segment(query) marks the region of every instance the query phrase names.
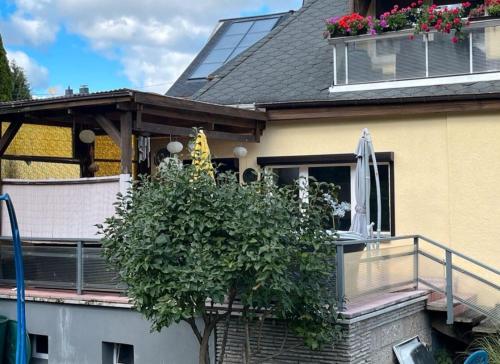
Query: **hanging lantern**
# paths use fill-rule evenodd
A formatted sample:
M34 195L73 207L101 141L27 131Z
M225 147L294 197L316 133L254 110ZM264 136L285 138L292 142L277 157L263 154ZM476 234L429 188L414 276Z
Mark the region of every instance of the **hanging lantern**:
M172 154L179 154L183 149L183 144L178 141L172 141L167 144L167 150Z
M239 159L246 157L246 156L248 152L246 148L242 146L238 146L234 148L233 151L234 156Z
M79 136L80 141L86 144L90 144L94 142L96 138L96 137L95 133L91 130L90 129L87 129L80 131Z

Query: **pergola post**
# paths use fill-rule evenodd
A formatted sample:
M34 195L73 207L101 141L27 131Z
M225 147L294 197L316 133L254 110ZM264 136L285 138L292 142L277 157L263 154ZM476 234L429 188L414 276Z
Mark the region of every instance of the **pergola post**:
M120 115L120 147L121 151L120 174L120 193L125 194L130 184L132 171L132 113L128 111L124 112Z

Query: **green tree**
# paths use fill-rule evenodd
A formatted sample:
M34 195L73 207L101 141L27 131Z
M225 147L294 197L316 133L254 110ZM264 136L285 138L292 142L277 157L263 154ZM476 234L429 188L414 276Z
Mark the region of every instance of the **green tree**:
M12 81L12 100L22 100L31 99L31 95L30 86L28 81L25 75L23 68L17 65L15 61L12 61L10 67L11 65Z
M10 68L5 49L4 50L2 39L0 34L0 101L10 101L12 98L12 77Z
M237 299L242 308L242 318L248 326L251 321L271 316L285 322L289 330L303 338L306 345L313 349L319 349L322 344L331 344L340 333L331 281L334 264L334 247L324 227L330 217L330 199L325 198L325 191L336 192L333 185L311 183L306 198L299 198L299 186L278 188L269 177L248 185L239 185L234 174L219 175L216 181L206 173L197 174L194 166L179 167L175 162L162 166L157 176L145 178L135 184L127 195L118 199L115 216L108 219L101 229L104 235L103 248L105 257L119 272L121 277L128 285L128 294L138 311L151 321L154 329L158 330L183 320L190 325L200 345L199 364L209 363L208 350L209 338L220 321L224 328L219 364L223 362L233 304ZM250 362L251 344L247 334L245 349L246 362Z

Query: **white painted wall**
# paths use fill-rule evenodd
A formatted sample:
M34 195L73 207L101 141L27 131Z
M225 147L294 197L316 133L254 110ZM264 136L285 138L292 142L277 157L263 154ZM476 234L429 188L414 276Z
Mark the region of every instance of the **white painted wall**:
M97 229L94 224L104 223L104 219L114 214L114 203L116 199L116 195L120 190L120 177L110 177L86 178L74 180L52 180L40 181L10 180L6 179L2 181L2 193L9 193L13 201L22 237L75 238L96 238ZM9 219L6 207L2 205L1 218L2 235L11 235Z

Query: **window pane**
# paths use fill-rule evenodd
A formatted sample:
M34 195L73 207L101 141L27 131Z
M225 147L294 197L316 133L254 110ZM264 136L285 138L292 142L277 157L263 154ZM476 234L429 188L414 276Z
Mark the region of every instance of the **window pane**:
M202 63L191 76L190 78L205 78L214 71L220 67L224 63Z
M260 32L258 33L250 33L245 36L239 46L250 46L252 45L261 39L269 33L267 32Z
M299 177L299 168L275 168L277 169L273 169L273 172L276 176L276 182L278 186L293 185L295 182Z
M237 47L234 51L229 58L229 60L230 60L237 56L248 48L248 46L244 46L242 47Z
M390 193L389 170L389 165L378 165L381 195L381 230L385 232L391 231L390 220ZM377 205L376 186L374 172L372 165L370 169L371 176L370 209L370 216L371 220L375 223L374 227L374 231L376 231L377 215Z
M233 48L238 45L238 44L241 40L243 37L242 33L237 35L225 35L220 39L215 47L215 49Z
M250 31L251 33L258 32L269 32L273 28L276 23L278 19L279 18L270 18L272 19L268 19L256 21Z
M351 167L347 166L340 166L338 167L313 167L309 168L309 177L314 177L317 181L322 182L334 183L336 185L340 187L338 198L339 202L351 202ZM348 211L345 216L336 221L336 230L349 230L351 223L351 215Z
M247 22L237 22L232 24L229 28L226 33L228 35L241 34L245 34L250 28L254 22L253 21L249 21Z
M227 49L212 50L206 58L204 62L208 63L212 63L225 62L232 50L231 48Z

